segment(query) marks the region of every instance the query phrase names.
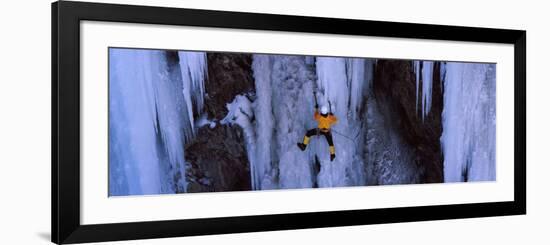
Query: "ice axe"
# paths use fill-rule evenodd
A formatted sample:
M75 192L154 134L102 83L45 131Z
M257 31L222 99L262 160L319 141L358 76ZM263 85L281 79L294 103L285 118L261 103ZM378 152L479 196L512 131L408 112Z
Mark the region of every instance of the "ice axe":
M315 90L313 91L315 104L315 108L317 111L319 107L318 104L316 95L316 91ZM319 131L317 131L316 135L319 136Z
M316 95L316 91L313 91L314 98L315 104L315 108L318 108L317 98Z

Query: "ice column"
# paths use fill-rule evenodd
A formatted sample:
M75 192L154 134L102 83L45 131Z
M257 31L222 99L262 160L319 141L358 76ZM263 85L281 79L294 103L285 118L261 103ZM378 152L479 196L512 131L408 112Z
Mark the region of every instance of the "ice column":
M481 180L495 180L495 156L496 126L495 119L496 115L495 88L495 64L462 63L448 62L445 69L446 73L444 81L444 106L442 115L443 123L443 132L441 138L442 147L444 155L444 182L476 181Z

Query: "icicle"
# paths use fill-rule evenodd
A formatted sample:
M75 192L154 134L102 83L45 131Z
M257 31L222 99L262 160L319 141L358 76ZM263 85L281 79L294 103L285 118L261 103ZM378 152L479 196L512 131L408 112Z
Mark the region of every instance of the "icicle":
M183 93L186 101L188 117L191 121L191 126L194 131L194 114L199 115L203 109L205 89L204 84L207 72L206 53L204 52L197 52L179 51L178 54L180 62L180 67L183 86Z
M173 178L177 174L173 171L179 171L180 176L185 176L185 168L184 147L185 143L192 139L193 135L192 130L193 118L189 118L185 112L186 106L186 102L181 93L183 86L180 73L178 73L176 68L174 73L169 73L168 67L165 52L159 51L159 59L152 62L149 66L153 67L158 66L162 67L158 71L151 69L153 77L152 83L155 96L156 113L158 124L157 132L161 141L161 145L166 155L166 162L171 163L166 173ZM186 191L186 185L185 177L179 179L180 183L175 183L178 187L178 191ZM157 51L147 51L153 54Z
M415 75L416 89L416 100L415 113L419 113L418 112L418 109L419 93L420 72L420 61L416 60L414 61L413 62L413 67ZM415 114L417 115L419 114Z
M422 64L422 121L427 116L430 111L431 107L432 98L433 76L433 62L431 61L423 61Z
M109 123L110 133L110 179L114 184L110 186L110 195L128 195L185 192L187 188L184 144L193 138L193 108L198 116L202 107L204 92L204 77L206 73L205 54L180 52L180 64L169 64L165 51L156 50L110 49L110 103L109 111L111 119Z
M352 58L348 59L349 67L347 76L350 81L350 111L354 118L358 118L358 113L360 109L363 104L363 100L365 96L365 89L368 85L369 81L365 76L365 59L359 58Z
M415 75L416 87L416 91L415 112L418 113L419 99L421 102L421 113L423 122L425 118L429 113L431 109L432 96L433 78L433 69L434 63L431 61L420 61L416 60L412 62ZM422 81L422 98L419 97L420 81ZM419 79L422 78L422 80Z
M111 63L110 68L110 98L111 104L109 110L111 119L109 123L110 133L110 177L114 184L110 189L110 195L125 195L171 193L178 191L185 191L186 187L185 179L181 178L178 183L174 183L175 171L180 171L181 176L185 176L185 164L182 138L185 138L185 129L190 128L188 119L180 108L184 106L184 101L180 93L183 84L177 79L181 74L170 74L168 67L165 52L161 51L125 49L110 49ZM117 183L120 187L126 185L122 188L117 188Z

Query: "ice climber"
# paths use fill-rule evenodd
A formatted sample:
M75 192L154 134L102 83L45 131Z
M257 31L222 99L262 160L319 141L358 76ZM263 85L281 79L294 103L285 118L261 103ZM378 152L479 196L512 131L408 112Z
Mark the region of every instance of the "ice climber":
M298 147L303 151L306 149L311 137L315 135L319 135L320 134L324 135L329 145L330 159L332 162L335 158L335 149L332 136L331 130L331 126L336 123L338 119L334 115L327 106L322 106L319 115L319 107L317 102L315 106L314 118L318 123L317 129L316 127L307 131L303 139L303 142L298 142Z

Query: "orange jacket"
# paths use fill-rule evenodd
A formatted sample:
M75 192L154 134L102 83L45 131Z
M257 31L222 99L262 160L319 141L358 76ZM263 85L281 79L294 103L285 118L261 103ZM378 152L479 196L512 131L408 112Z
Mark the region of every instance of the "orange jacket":
M314 113L314 118L317 122L318 120L318 128L325 132L329 130L331 126L337 122L338 120L333 114L329 114L329 115L325 117L320 114L319 113L317 109L316 109Z

